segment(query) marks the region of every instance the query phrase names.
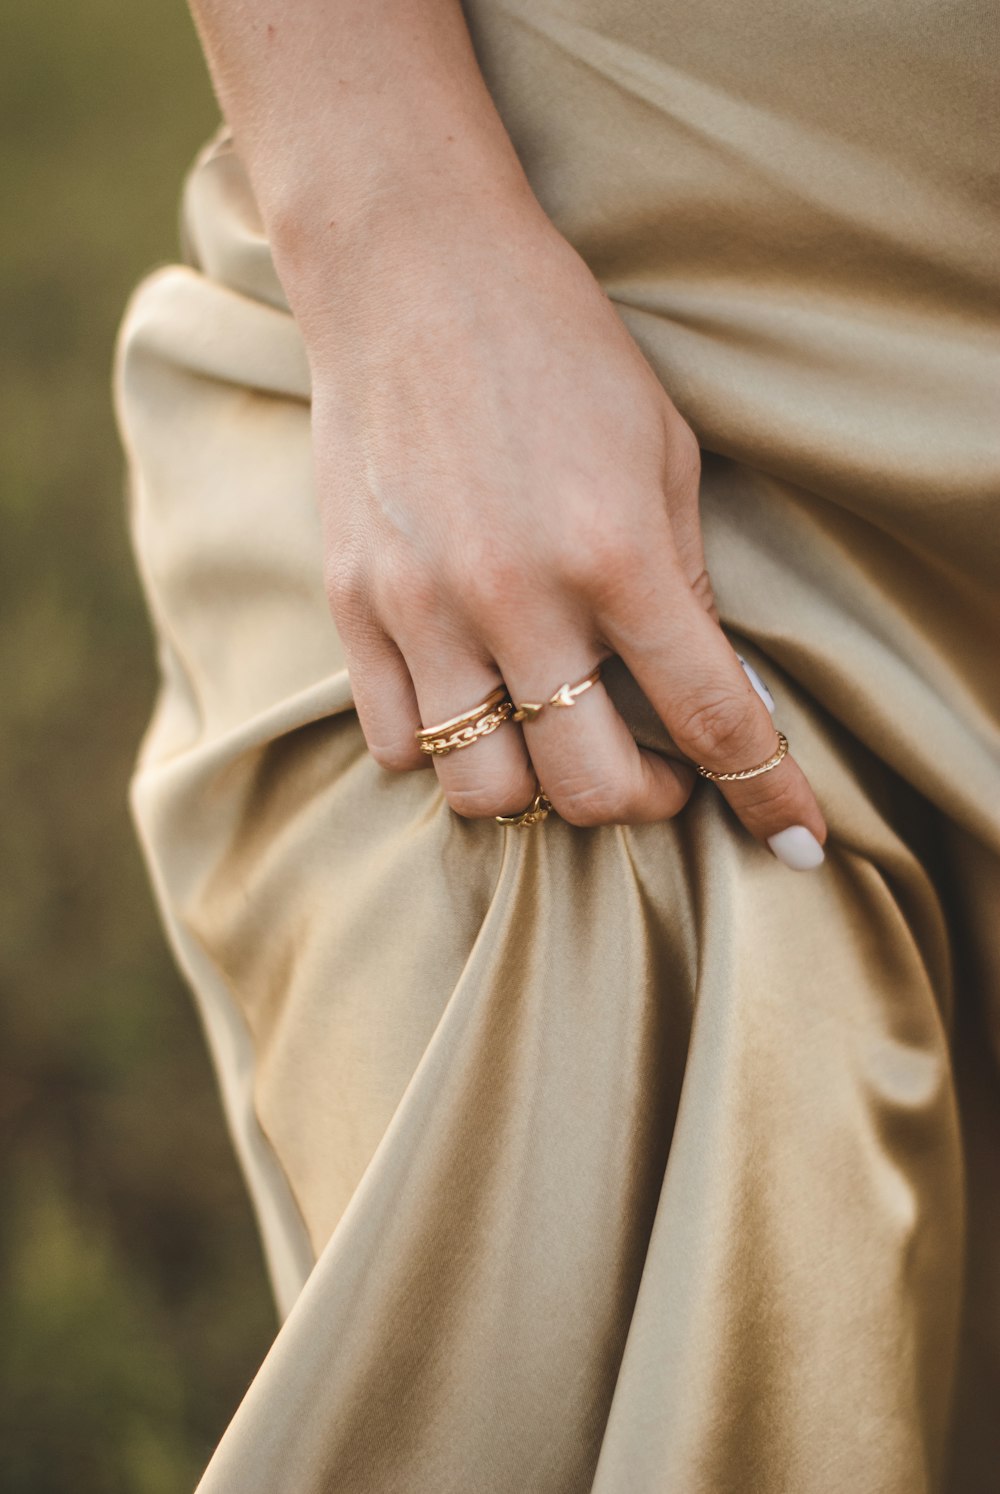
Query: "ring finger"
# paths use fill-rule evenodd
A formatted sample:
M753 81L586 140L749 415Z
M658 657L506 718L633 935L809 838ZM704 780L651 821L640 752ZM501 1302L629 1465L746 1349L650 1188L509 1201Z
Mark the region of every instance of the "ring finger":
M473 738L469 744L429 755L449 804L458 814L474 818L517 813L530 803L536 791L536 779L520 727L507 718L494 729ZM481 705L504 682L496 665L485 659L455 655L407 659L416 692L422 729L443 725ZM463 728L444 728L440 737L447 739Z

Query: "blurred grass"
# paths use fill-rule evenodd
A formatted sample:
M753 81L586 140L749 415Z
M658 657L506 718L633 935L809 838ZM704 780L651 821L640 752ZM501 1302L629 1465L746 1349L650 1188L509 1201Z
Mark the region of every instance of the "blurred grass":
M4 865L0 883L0 1314L0 1489L7 1494L163 1494L191 1489L274 1334L274 1319L252 1219L229 1143L194 1009L164 946L127 812L126 785L155 689L154 655L125 531L122 460L112 418L109 385L113 338L128 294L143 272L177 254L177 206L182 173L218 117L184 0L147 0L141 8L105 0L56 8L7 0L0 53L0 172L6 208L0 248L0 457L3 542L0 548L0 806Z

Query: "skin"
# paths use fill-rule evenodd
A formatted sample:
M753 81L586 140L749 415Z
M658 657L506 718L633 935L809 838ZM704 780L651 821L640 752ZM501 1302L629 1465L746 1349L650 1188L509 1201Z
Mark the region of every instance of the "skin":
M703 551L698 511L699 445L593 275L537 203L487 90L457 0L191 0L216 91L255 191L279 275L305 342L312 375L314 460L330 609L345 646L359 720L374 758L389 771L435 770L451 808L471 817L516 813L530 802L540 780L559 815L579 826L663 820L683 808L698 777L693 770L638 747L600 682L567 710L545 709L535 721L505 725L469 749L430 759L418 750L414 731L462 712L505 681L515 701L543 699L613 653L623 658L684 753L720 772L768 759L776 747L775 727L720 627ZM758 841L797 823L825 841L823 813L791 752L773 771L743 782L714 785Z

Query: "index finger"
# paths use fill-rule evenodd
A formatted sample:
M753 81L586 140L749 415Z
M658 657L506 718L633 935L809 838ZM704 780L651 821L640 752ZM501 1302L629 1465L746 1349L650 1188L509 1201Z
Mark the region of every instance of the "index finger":
M680 567L659 564L656 574L636 575L605 598L600 621L604 636L626 664L680 749L696 764L718 773L736 773L760 767L774 757L779 743L776 723L721 628L696 599ZM772 768L743 778L714 782L747 830L787 865L803 870L820 864L828 829L814 793L790 748Z

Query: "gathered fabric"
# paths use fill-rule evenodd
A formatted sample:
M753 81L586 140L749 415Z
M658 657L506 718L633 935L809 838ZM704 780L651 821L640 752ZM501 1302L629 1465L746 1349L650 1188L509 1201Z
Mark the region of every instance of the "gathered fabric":
M726 0L467 0L465 11L486 81L542 206L590 267L701 444L705 550L724 631L772 690L775 719L815 790L830 830L822 868L793 874L751 837L707 780L674 820L579 829L552 815L529 830L453 814L432 771L390 774L368 755L327 599L310 448L310 374L242 163L225 126L203 148L183 184L181 261L152 272L134 292L120 329L113 388L129 474L129 527L156 641L160 688L129 787L132 812L167 936L200 1009L233 1137L258 1216L282 1325L206 1471L198 1494L996 1494L1000 1458L1000 941L1000 465L995 434L997 197L987 124L1000 23L975 0L819 7L796 0L741 11ZM602 676L638 742L670 751L664 728L619 660Z

